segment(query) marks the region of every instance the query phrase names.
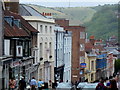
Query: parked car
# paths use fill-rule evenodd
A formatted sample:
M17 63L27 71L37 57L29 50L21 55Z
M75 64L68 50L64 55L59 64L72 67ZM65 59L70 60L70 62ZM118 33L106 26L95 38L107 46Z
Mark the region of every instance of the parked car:
M83 87L87 84L89 83L85 82L80 82L77 87L78 90L82 90Z
M58 87L57 85L56 90L75 90L71 83L67 83L61 82L63 83L58 83Z
M97 85L96 83L89 83L85 85L82 90L95 90L95 89Z
M96 87L98 83L92 83L82 82L84 83L79 83L77 87L78 90L95 90Z

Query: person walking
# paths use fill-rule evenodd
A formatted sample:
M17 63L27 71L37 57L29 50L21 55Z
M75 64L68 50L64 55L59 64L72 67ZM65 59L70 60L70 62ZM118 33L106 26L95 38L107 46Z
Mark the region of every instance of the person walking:
M107 88L104 84L104 80L101 76L100 81L101 82L97 84L99 85L97 85L95 90L107 90Z
M109 90L118 90L117 85L117 83L115 79L111 80L110 81L110 86Z
M15 90L16 82L14 79L15 78L11 78L9 82L9 90Z
M40 79L39 78L38 85L38 90L42 90L44 86L44 82Z
M115 78L117 85L118 90L120 90L120 77L118 73Z
M23 76L22 78L19 82L19 89L17 90L25 90L26 86L26 83Z
M108 89L110 86L110 79L109 81L108 77L106 77L105 81L105 85Z
M35 78L36 77L32 77L32 78L30 82L31 90L36 90L37 82Z

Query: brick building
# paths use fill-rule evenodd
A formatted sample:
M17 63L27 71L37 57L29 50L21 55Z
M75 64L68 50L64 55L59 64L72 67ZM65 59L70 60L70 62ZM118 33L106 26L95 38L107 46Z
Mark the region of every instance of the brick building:
M82 64L80 63L85 63L85 47L84 49L85 45L85 27L79 26L69 26L69 20L61 19L56 19L55 22L56 20L56 24L58 24L63 27L64 27L65 30L72 31L72 54L71 58L72 56L71 65L72 63L71 68L71 80L74 84L75 81L84 80L84 67L83 69L80 65Z
M3 4L5 4L5 8L10 11L16 13L20 12L19 11L19 0L2 0L6 3Z

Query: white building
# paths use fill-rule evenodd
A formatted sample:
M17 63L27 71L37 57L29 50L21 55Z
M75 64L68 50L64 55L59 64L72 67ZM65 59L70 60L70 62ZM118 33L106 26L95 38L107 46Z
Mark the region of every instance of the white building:
M55 67L58 67L55 69L56 79L58 79L59 81L63 81L65 82L68 81L66 80L71 81L71 52L72 38L72 33L68 31L65 31L63 27L57 26L55 28L55 33L56 35L55 40L56 38L55 43L55 57L56 55L55 59L56 57L55 63ZM57 52L56 50L57 48Z
M2 56L3 48L2 50L3 46L2 48L3 44L3 29L2 16L3 12L2 11L2 2L0 0L0 22L1 20L0 25L0 57L2 57ZM0 83L1 87L0 85L0 90L2 89L2 69L1 60L0 62Z
M59 26L55 26L55 72L56 80L57 78L60 82L62 80L63 82L63 78L64 66L64 56L62 55L64 55L63 51L64 53L64 38L63 40L64 36L63 38L65 32L63 28Z
M37 39L37 45L35 49L34 48L33 56L35 56L35 62L38 63L40 62L40 67L39 65L38 72L36 74L38 73L38 75L37 79L41 79L46 82L49 82L50 79L53 83L54 81L54 54L55 56L54 51L54 43L55 39L54 41L55 36L54 31L55 23L53 19L49 19L43 16L39 13L34 10L34 9L30 7L25 5L21 5L20 8L21 6L21 12L20 12L24 19L28 21L33 27L39 31L39 33ZM38 48L38 52L37 50Z
M45 80L43 81L48 82L50 80L54 81L54 36L55 38L54 34L55 36L54 31L54 20L52 19L49 20L49 19L39 17L33 16L24 16L25 19L36 29L40 32L38 35L38 39L37 44L38 42L37 49L38 47L38 52L34 52L37 53L36 61L37 62L35 63L40 62L40 65L38 73L38 80L39 78Z
M71 82L71 62L72 48L72 32L68 31L67 34L64 35L64 62L65 66L64 67L64 77L63 81L66 82L66 81Z

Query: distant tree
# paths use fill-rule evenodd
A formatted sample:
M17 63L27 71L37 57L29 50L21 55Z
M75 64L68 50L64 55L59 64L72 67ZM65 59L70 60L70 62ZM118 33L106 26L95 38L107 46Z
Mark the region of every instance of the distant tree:
M116 72L120 71L120 59L116 59L118 60L115 60L115 72Z

